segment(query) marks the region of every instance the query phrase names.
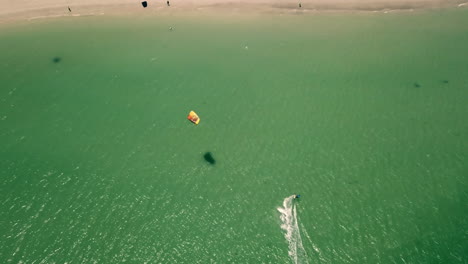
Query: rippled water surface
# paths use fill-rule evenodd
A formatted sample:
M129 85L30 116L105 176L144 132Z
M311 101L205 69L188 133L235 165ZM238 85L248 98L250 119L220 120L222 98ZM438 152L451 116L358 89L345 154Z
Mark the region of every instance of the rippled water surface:
M466 9L396 14L338 14L187 17L183 16L125 17L81 17L48 19L1 26L0 38L0 263L463 263L467 263L468 195L468 13ZM197 127L185 118L192 109L202 118ZM290 196L300 192L301 198L292 200Z

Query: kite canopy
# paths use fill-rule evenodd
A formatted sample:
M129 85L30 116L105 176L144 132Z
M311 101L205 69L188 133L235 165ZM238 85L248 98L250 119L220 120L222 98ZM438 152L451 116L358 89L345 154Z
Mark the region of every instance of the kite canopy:
M193 123L197 125L199 124L200 120L200 119L197 114L193 111L190 111L190 112L187 118Z

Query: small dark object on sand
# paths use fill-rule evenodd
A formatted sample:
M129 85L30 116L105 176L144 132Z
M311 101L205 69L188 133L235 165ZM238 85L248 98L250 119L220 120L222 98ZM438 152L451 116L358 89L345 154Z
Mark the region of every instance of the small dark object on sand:
M167 6L170 6L170 2L168 0L167 2Z
M300 2L299 4L299 8L303 7L302 6Z
M70 12L72 12L71 8L68 6L69 13Z
M144 2L141 2L143 7L146 8L147 6L147 1L142 1Z
M211 153L212 152L209 152L205 153L203 157L204 157L205 161L206 161L212 165L214 165L216 162L214 158Z
M58 63L62 60L61 57L54 57L52 60L53 63Z

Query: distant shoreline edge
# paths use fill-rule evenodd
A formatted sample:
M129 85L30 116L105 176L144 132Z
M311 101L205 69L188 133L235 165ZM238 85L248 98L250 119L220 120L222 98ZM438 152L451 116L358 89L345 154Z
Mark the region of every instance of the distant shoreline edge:
M153 15L214 14L303 14L355 12L362 13L376 13L409 12L420 10L454 8L468 8L468 0L393 0L329 0L280 1L272 0L254 0L250 1L240 0L236 2L223 2L216 0L185 1L180 3L172 0L171 5L167 7L166 2L158 2L148 1L148 8L143 8L140 1L123 0L118 4L109 0L100 1L92 0L67 1L47 0L40 0L41 4L18 6L14 5L6 8L0 5L0 24L20 21L64 17L73 17L107 15L136 15L140 16Z

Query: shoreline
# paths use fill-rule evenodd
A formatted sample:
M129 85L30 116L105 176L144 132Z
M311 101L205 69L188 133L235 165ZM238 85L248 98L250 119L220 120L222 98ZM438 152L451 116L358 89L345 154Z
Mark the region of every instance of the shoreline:
M13 22L62 17L78 17L108 15L136 15L141 16L152 15L172 15L183 14L200 15L218 14L222 15L231 14L304 14L327 13L376 13L407 12L451 8L468 8L468 0L393 0L305 0L301 1L254 0L250 1L240 0L236 3L217 0L186 1L182 3L171 1L171 6L167 6L165 2L152 2L148 0L148 8L143 8L140 1L121 0L117 3L107 0L97 2L97 0L64 0L59 2L55 0L39 0L30 5L26 5L20 9L16 4L6 8L0 4L0 24L8 24ZM72 11L67 10L69 6Z

